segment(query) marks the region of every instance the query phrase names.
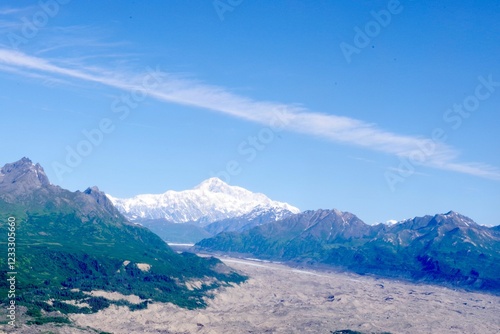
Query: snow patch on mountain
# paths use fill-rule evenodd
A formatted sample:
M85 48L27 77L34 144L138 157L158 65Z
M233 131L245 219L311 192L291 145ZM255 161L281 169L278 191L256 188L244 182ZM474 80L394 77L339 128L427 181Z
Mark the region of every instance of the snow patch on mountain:
M383 223L389 226L391 226L399 223L399 221L391 219L392 220L385 221L387 222Z
M263 194L249 191L241 187L229 185L217 178L211 178L204 181L192 189L181 191L170 190L162 194L144 194L125 199L116 198L111 195L107 195L116 207L130 220L151 219L166 219L175 223L196 222L204 225L221 220L250 214L255 215L270 211L276 214L277 219L291 214L300 213L299 209L283 202L273 201Z

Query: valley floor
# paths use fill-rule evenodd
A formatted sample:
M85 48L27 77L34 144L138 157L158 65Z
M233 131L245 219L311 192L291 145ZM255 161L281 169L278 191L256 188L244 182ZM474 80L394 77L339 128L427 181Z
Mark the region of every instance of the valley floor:
M168 304L152 304L145 310L131 312L124 307L112 307L91 315L80 314L70 316L81 328L90 327L112 333L285 333L330 333L338 330L349 329L367 333L500 333L500 297L487 294L457 291L438 286L422 285L350 274L317 272L312 270L300 271L283 265L228 258L221 258L226 264L250 276L247 282L232 288L226 288L220 291L205 310L187 310Z
M160 304L150 305L147 310L131 312L124 308L112 307L93 315L73 315L73 319L81 326L89 326L113 333L327 333L337 330L348 329L366 332L419 333L500 333L500 297L486 294L461 292L437 286L421 285L349 274L295 270L284 265L227 258L222 258L226 264L250 276L249 281L239 286L225 289L214 298L206 309L190 311L170 305Z

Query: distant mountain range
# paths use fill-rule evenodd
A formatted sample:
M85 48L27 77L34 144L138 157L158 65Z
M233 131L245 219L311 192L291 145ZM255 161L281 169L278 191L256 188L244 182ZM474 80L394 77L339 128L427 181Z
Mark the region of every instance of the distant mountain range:
M318 210L305 212L241 232L221 233L212 238L205 239L197 243L196 249L211 252L222 252L255 257L263 259L285 261L297 264L331 266L361 273L370 273L447 283L477 289L500 292L500 227L487 227L479 225L469 218L452 211L442 214L414 218L390 224L367 225L352 213L335 210Z
M126 199L116 198L108 194L109 198L120 212L131 221L135 222L147 227L167 241L172 242L195 242L223 231L242 231L258 225L278 220L300 212L300 210L286 203L275 201L260 193L254 193L243 188L229 185L217 178L209 178L191 190L177 191L170 190L162 194L145 194Z
M154 195L140 195L130 199L119 199L104 194L96 186L83 191L72 192L51 184L41 166L25 158L0 168L0 215L5 218L14 217L18 223L16 228L17 252L16 267L18 280L16 302L27 307L29 316L42 322L44 312L94 312L116 302L100 297L91 297L85 293L94 289L139 295L143 300L170 302L186 307L202 307L212 290L220 286L246 279L213 258L201 258L189 253L175 254L154 231L165 240L181 242L199 241L193 249L215 253L219 252L287 262L296 265L309 265L425 281L436 282L500 293L500 226L488 227L478 225L471 219L452 211L446 213L375 225L367 225L352 213L335 210L300 211L289 204L273 201L262 194L255 194L240 187L230 186L216 178L207 180L191 190ZM0 304L7 304L7 265L5 256L0 259ZM201 289L192 289L191 281L204 281ZM147 307L147 302L135 306L121 301L132 309ZM0 234L7 235L7 224L0 224ZM75 306L74 300L81 302L87 306ZM6 248L6 240L0 240L0 246ZM130 223L124 215L135 222Z
M96 186L81 192L72 192L51 184L41 166L24 157L19 161L7 164L0 171L0 216L3 222L10 217L15 220L16 260L14 269L7 270L7 256L0 256L0 303L9 303L7 271L16 271L16 303L27 307L29 316L43 322L43 312L59 311L63 313L80 312L94 312L115 302L101 297L92 297L85 293L92 290L116 291L126 295L134 294L145 300L169 302L185 307L193 308L205 305L205 297L212 290L229 282L239 282L245 279L214 259L201 258L191 254L178 254L170 249L163 240L147 229L128 222L107 197ZM7 252L7 224L1 223L0 232L5 238L0 239L0 247ZM201 281L201 289L192 289L189 281ZM147 307L147 302L139 305L127 305L131 308ZM79 307L74 301L83 303ZM120 305L128 304L121 300Z
M351 213L334 210L300 211L289 204L273 201L262 194L255 194L242 188L228 185L216 177L205 181L193 189L178 192L172 191L157 195L139 195L130 199L118 199L108 196L121 212L131 220L140 223L159 235L165 240L173 242L198 242L195 249L212 252L236 253L259 258L279 260L299 264L332 266L358 272L450 283L477 289L500 291L500 228L480 226L469 218L453 212L398 221L391 220L384 224L368 225Z

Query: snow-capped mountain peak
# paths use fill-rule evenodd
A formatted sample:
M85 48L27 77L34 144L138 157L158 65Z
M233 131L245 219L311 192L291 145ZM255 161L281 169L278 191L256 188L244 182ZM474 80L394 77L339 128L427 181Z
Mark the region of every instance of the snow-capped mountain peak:
M176 223L197 222L205 225L215 221L243 216L253 212L274 212L277 218L300 212L300 210L284 202L273 201L263 194L259 193L254 193L241 187L231 186L217 178L211 178L204 181L192 189L181 191L168 191L162 194L145 194L126 199L120 199L107 195L116 207L130 220L151 219L165 219Z
M194 189L196 189L213 192L226 192L232 187L215 176L204 181L197 185ZM233 186L232 188L237 188Z

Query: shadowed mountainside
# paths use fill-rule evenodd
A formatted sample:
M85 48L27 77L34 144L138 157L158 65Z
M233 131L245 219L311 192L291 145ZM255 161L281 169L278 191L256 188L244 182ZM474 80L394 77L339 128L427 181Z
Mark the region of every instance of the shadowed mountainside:
M353 214L336 210L318 210L304 212L276 222L256 227L240 233L222 233L212 238L205 239L196 244L196 249L207 251L238 253L261 258L307 264L328 265L361 273L372 273L390 276L401 276L414 279L446 283L483 290L500 291L500 234L497 226L492 228L479 225L469 218L454 212L414 218L389 226L381 224L371 226L364 223Z

